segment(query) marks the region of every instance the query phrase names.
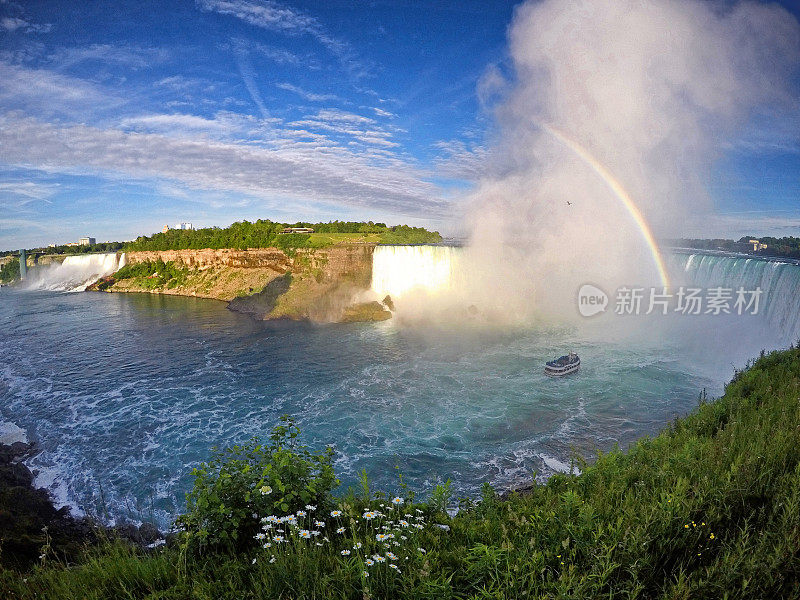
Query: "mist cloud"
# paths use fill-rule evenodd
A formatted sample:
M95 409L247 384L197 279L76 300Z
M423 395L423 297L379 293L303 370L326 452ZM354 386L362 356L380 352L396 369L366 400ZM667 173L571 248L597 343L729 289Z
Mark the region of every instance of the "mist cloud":
M623 284L658 285L654 264L633 220L597 173L546 129L551 126L577 142L610 171L634 199L657 236L679 235L691 215L713 210L705 188L714 162L754 115L798 106L788 84L800 63L800 29L795 18L779 6L740 2L733 5L693 0L547 0L522 4L517 10L508 36L513 72L493 110L498 125L490 173L482 177L472 197L470 215L472 272L479 274L489 302L503 302L523 308L533 304L556 310L573 302L575 289L589 281L611 288ZM492 69L482 84L489 94L498 95L498 72Z

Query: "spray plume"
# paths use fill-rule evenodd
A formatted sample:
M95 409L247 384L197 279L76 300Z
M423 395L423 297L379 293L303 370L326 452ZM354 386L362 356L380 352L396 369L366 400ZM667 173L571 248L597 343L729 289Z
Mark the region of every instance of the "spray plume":
M691 0L544 0L519 6L508 34L514 76L499 85L497 69L491 69L479 91L501 89L501 99L493 110L498 124L490 172L480 180L469 202L470 243L464 261L470 274L469 296L484 307L521 317L533 310L541 314L574 315L575 291L589 281L612 291L621 285L667 286L667 273L653 238L680 235L687 218L712 208L705 186L715 161L756 112L795 102L787 85L798 65L800 32L796 19L779 6L742 2L734 4Z

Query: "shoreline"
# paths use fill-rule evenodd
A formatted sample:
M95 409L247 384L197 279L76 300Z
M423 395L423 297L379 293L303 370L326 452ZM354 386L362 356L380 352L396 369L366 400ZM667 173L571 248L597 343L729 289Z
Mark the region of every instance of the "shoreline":
M37 472L27 466L26 461L39 452L35 442L15 441L9 444L0 443L0 539L4 556L11 557L6 565L25 570L41 559L40 550L46 546L54 557L69 563L76 561L86 548L106 539L118 539L144 549L152 548L167 543L169 536L164 534L152 523L144 522L138 525L131 522L121 522L110 527L84 515L73 515L73 505L67 504L60 506L49 489L37 485Z

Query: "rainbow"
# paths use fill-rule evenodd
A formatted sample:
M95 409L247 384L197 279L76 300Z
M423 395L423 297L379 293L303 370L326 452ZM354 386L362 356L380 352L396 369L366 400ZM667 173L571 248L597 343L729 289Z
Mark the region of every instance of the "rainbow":
M539 123L540 127L568 148L584 161L606 184L624 206L635 222L639 229L646 244L649 248L663 287L670 288L668 273L660 250L652 232L642 213L631 197L621 184L606 167L590 154L588 150L559 130L547 124Z

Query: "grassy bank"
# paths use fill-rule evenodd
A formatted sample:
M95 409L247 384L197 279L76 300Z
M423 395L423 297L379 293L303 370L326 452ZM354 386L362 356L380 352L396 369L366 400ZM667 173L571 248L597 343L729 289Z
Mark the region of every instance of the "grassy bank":
M591 465L582 464L580 476L558 475L522 493L501 500L488 486L480 503L464 502L457 517L446 516L447 490L441 487L430 502L421 505L402 487L398 503L365 489L346 498L333 498L308 477L295 489L274 474L294 463L271 453L269 470L261 464L255 488L237 487L254 470L242 462L226 472L209 468L203 474L205 486L189 505L190 522L221 539L221 531L246 533L238 542L193 552L189 543L147 554L114 543L90 549L81 563L70 567L47 562L22 575L8 571L0 573L0 584L10 598L438 598L800 598L800 350L793 349L761 357L750 369L736 375L721 399L700 405L693 414L677 420L655 438L643 439L626 451L605 452ZM307 493L309 484L325 521L319 541L302 542L299 528L291 528L291 543L263 548L260 540L250 543L249 509L239 513L236 502L253 507L254 515L276 510L288 493ZM376 537L391 532L400 546L385 549ZM213 520L207 511L219 508L220 498L232 498ZM374 552L385 560L369 565ZM367 519L370 509L385 516ZM336 535L333 529L341 525L347 535ZM412 531L405 520L421 525ZM257 485L271 476L270 486Z

